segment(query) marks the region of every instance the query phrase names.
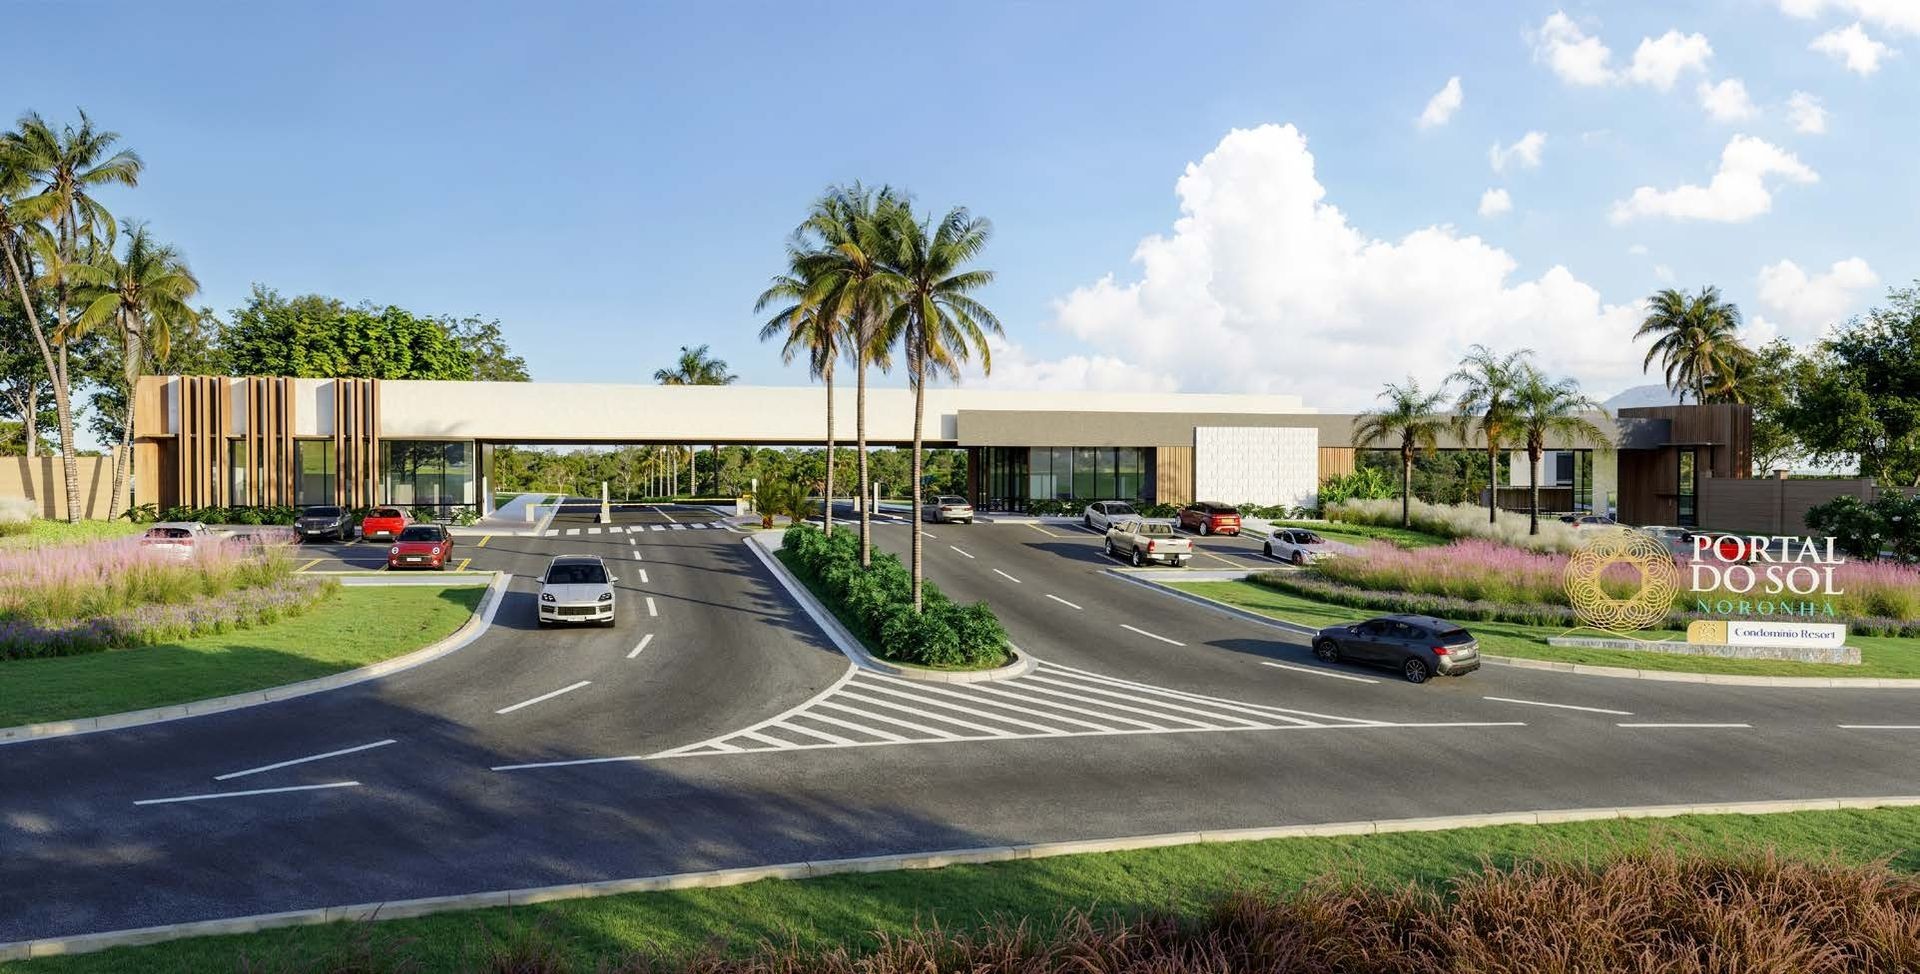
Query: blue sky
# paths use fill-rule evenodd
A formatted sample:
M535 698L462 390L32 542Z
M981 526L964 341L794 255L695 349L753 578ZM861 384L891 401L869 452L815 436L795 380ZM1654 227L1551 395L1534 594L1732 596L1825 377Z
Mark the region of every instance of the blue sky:
M1920 275L1914 96L1920 89L1920 0L1711 0L1698 4L1207 4L913 4L887 14L863 4L103 4L22 2L9 5L9 107L64 119L82 106L147 159L142 185L109 200L185 250L216 310L239 306L251 284L500 320L539 380L643 381L682 344L710 343L749 383L803 383L755 338L751 300L780 265L782 240L823 186L852 178L907 187L927 209L964 203L996 224L986 262L999 276L986 298L1008 327L990 384L1293 392L1326 409L1363 405L1387 378L1438 379L1471 341L1532 348L1601 397L1642 381L1630 337L1636 302L1658 286L1716 283L1746 310L1755 334L1804 338ZM64 33L81 24L112 39L81 65ZM1457 76L1461 98L1442 123L1420 125L1423 110ZM1744 85L1750 112L1724 87L1710 114L1701 88L1732 79ZM1505 190L1511 210L1481 214L1486 191Z

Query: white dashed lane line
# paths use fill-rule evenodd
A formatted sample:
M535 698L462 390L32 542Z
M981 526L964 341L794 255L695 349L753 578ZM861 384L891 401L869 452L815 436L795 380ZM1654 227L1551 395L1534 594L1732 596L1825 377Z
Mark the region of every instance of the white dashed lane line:
M1185 643L1163 636L1126 624L1121 624L1121 628L1126 629L1140 635L1166 643L1177 646L1185 647Z
M1632 712L1594 707L1491 696L1484 696L1483 700L1520 705L1534 706L1619 716L1633 716Z
M254 796L283 793L359 787L360 781L338 781L327 783L220 793L212 793L153 799L136 800L132 803L137 806L147 806Z
M649 617L658 617L659 613L654 597L648 596L645 601Z
M1378 684L1380 680L1335 672L1318 668L1286 664L1268 661L1262 661L1261 665L1281 669L1361 683Z
M1081 606L1052 594L1048 592L1045 597L1077 611L1082 610Z
M997 568L993 569L994 573L998 574L1016 584L1022 584L1021 580Z
M557 690L496 710L496 715L504 715L554 698L591 685L591 681L583 680Z
M1752 725L1747 723L1690 723L1668 722L1623 722L1615 725L1622 728L1655 729L1749 729Z
M645 568L638 569L640 582L644 585L650 584L649 576Z
M1836 726L1840 729L1869 730L1920 730L1920 724L1840 724Z
M960 548L953 545L948 545L950 549L963 556L972 560L975 556Z
M223 781L311 762L369 750L397 743L393 738L371 743L288 760L216 776L214 780Z
M648 632L640 641L625 657L630 660L634 659L644 651L654 638L654 634Z

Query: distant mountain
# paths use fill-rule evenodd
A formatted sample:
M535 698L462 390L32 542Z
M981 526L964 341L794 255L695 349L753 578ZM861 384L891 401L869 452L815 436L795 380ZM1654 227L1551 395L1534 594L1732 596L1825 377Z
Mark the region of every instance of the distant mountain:
M1678 404L1678 399L1671 390L1661 384L1649 384L1629 388L1604 401L1603 406L1611 413L1623 408L1632 408L1673 405Z

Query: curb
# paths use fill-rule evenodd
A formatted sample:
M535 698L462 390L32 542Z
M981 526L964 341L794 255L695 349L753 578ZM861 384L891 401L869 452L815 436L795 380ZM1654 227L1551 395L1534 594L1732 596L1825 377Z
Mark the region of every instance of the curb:
M1015 661L992 670L974 671L938 671L897 665L874 658L856 636L850 633L774 555L784 538L775 532L758 532L742 540L753 552L843 655L860 668L909 680L961 684L1008 680L1030 673L1037 663L1033 657L1012 646Z
M458 630L438 642L408 654L331 675L266 689L161 707L86 718L0 728L0 745L136 727L245 708L335 689L370 680L427 663L465 647L490 626L512 575L495 572L482 604Z
M1920 679L1849 677L1782 677L1655 670L1589 665L1495 655L1483 652L1481 659L1496 665L1588 676L1708 685L1770 688L1835 689L1887 689L1920 690ZM1314 636L1319 630L1267 616L1201 596L1172 589L1160 583L1128 575L1115 569L1107 569L1108 574L1134 584L1153 589L1163 594L1297 635Z
M540 903L632 893L731 886L771 879L792 880L858 873L924 869L1164 847L1295 838L1379 835L1409 832L1432 832L1505 825L1541 825L1584 821L1665 818L1695 815L1750 815L1920 806L1920 796L1868 797L1561 809L1153 834L1103 839L1064 841L810 861L319 908L0 944L0 961L24 960L151 944L176 939L245 933L274 928L345 921L368 922L471 909L526 906Z

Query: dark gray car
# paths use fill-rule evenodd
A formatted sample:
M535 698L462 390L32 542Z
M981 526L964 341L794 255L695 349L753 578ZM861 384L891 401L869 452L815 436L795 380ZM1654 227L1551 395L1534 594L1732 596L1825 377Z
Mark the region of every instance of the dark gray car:
M346 508L337 506L312 506L302 510L295 522L295 528L301 541L323 540L330 538L342 541L353 541L355 534L352 515Z
M1424 683L1434 674L1459 676L1481 667L1477 642L1464 627L1430 616L1405 614L1379 617L1361 623L1323 628L1313 639L1313 651L1320 660L1331 663L1344 660L1395 667L1409 683Z

